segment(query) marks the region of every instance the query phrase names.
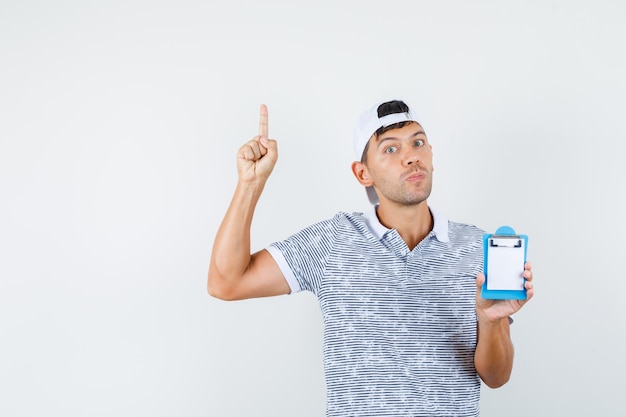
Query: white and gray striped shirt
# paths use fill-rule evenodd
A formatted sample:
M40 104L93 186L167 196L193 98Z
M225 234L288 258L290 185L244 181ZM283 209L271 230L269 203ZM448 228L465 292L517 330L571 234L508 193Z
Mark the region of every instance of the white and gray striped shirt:
M323 354L327 389L327 417L362 416L479 416L480 381L474 366L474 353L476 344L475 277L482 269L482 230L474 226L450 221L433 211L434 225L432 232L411 252L396 230L382 227L373 209L367 214L340 212L332 218L307 227L283 241L273 243L267 248L279 265L293 292L312 291L318 298L323 316L324 328Z

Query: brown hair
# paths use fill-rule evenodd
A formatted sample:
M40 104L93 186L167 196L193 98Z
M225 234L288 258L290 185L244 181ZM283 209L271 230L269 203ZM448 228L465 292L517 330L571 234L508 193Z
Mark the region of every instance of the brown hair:
M399 113L404 113L409 112L409 108L403 101L397 100L387 102L383 103L378 107L377 112L379 118L392 114ZM373 133L373 137L376 138L380 135L387 131L392 129L401 128L408 124L414 122L408 121L403 121L387 126L381 127ZM367 163L367 152L369 148L369 140L364 149L363 153L361 157L361 162L365 164Z

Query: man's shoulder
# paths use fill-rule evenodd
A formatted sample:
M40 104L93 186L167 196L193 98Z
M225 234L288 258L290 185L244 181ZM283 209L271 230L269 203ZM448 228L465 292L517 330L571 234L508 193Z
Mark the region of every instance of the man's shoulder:
M367 217L364 212L354 211L350 212L348 211L337 211L335 214L320 221L317 223L327 223L358 222L363 222L366 217Z
M443 213L429 206L429 208L435 220L434 229L438 236L443 236L440 240L455 239L462 237L465 239L470 238L481 238L484 233L484 230L471 223L461 222L448 219ZM443 238L444 235L447 238Z
M301 232L313 231L324 232L329 232L332 230L344 229L346 228L358 230L362 230L367 228L364 213L360 212L337 211L334 215L315 222L304 228Z
M469 223L461 222L450 220L448 220L449 229L450 228L452 228L456 230L471 233L477 233L482 235L482 234L486 232L481 228L473 224Z
M482 237L485 232L483 229L473 224L448 220L448 228L449 236L451 240L463 240L465 241L469 239L471 240L482 241Z

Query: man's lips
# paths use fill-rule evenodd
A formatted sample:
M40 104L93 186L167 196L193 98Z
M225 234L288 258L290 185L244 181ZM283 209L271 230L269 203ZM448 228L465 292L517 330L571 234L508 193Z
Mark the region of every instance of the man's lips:
M411 172L405 176L404 181L412 182L416 182L421 180L425 178L425 174L421 172Z

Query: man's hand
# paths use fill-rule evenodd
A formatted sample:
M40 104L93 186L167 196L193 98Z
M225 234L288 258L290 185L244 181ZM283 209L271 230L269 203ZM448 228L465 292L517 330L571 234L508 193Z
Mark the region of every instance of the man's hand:
M525 285L527 297L525 300L489 300L481 298L481 289L486 277L483 273L479 273L476 282L477 287L476 300L476 309L479 320L485 320L489 322L495 322L501 319L509 317L518 311L533 297L534 293L532 278L533 279L531 262L525 262L523 275L525 279Z
M268 112L266 104L261 104L260 110L259 135L255 137L240 148L237 154L237 165L240 182L266 181L273 169L278 159L277 141L268 138Z

